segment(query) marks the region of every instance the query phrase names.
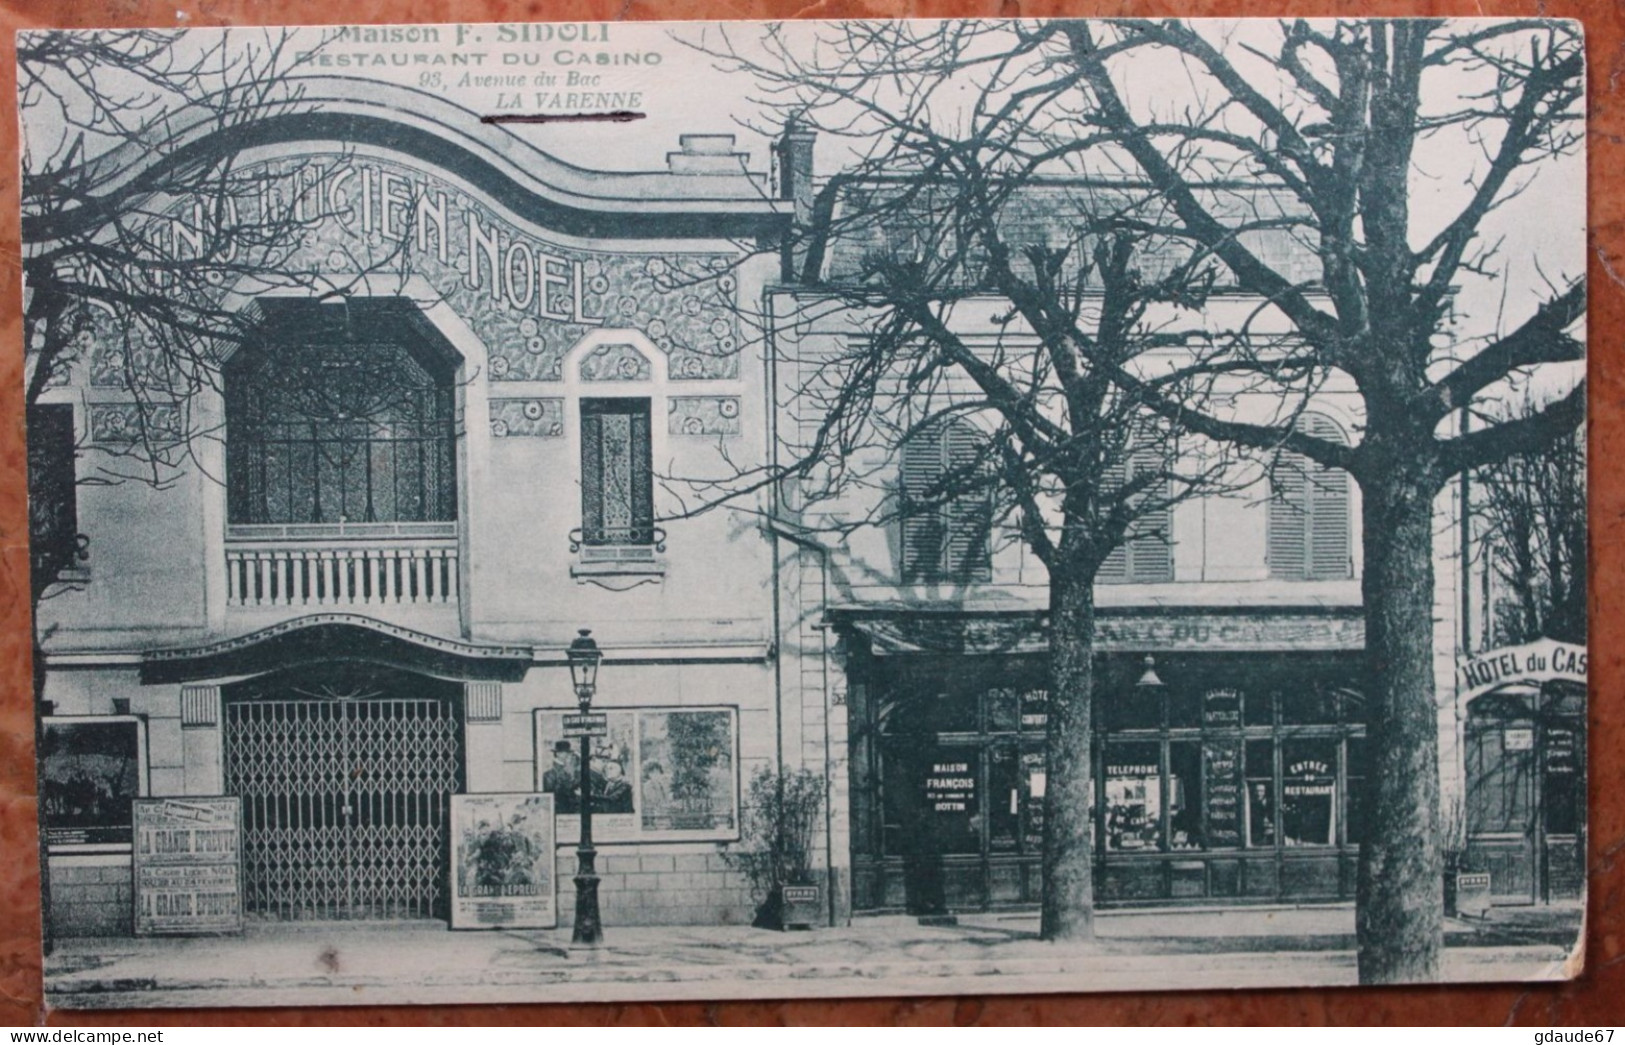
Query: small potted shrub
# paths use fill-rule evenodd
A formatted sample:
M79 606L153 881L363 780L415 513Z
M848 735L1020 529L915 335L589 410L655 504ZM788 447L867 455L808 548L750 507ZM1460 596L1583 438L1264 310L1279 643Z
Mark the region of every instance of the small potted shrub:
M822 809L825 783L821 775L808 770L789 771L765 767L753 775L745 797L739 846L724 851L727 861L746 876L758 905L753 926L772 929L811 928L825 921L824 892L811 864L816 821Z

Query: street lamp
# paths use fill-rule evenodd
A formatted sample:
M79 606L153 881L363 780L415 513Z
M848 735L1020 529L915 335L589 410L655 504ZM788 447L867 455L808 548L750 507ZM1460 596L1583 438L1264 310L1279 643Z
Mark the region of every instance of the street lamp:
M576 903L572 944L594 947L602 942L602 927L597 894L599 881L595 868L595 851L592 835L592 792L590 766L592 737L589 729L584 729L581 738L580 777L580 832L577 873L575 877ZM596 690L598 668L602 660L602 654L588 629L581 629L566 651L579 709L583 720L590 714L591 702Z

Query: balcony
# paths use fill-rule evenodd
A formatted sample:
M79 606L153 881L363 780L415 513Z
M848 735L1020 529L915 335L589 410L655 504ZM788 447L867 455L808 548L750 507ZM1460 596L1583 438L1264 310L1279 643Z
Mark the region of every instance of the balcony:
M236 525L229 527L225 549L227 605L234 608L269 607L456 606L460 575L455 522L306 525Z

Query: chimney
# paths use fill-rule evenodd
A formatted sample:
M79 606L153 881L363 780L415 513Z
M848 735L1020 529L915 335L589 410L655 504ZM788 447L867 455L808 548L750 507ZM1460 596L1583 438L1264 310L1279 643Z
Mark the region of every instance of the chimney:
M803 274L807 259L815 196L813 179L815 134L793 118L788 121L782 134L773 146L778 176L777 194L779 199L793 203L793 225L782 246L781 255L782 278L788 282L798 281Z
M805 128L792 118L786 125L783 133L774 146L779 178L778 197L782 200L795 202L796 223L804 224L810 217L814 195L813 182L813 158L816 133Z

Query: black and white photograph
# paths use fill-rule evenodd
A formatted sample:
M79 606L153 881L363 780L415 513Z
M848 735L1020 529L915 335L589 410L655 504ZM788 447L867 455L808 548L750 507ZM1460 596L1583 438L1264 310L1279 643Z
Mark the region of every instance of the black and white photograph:
M954 995L1571 980L1584 970L1587 815L1586 64L1580 23L1555 19L1348 19L512 23L20 31L17 37L27 461L45 1003L70 1009Z

